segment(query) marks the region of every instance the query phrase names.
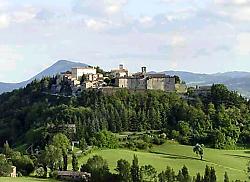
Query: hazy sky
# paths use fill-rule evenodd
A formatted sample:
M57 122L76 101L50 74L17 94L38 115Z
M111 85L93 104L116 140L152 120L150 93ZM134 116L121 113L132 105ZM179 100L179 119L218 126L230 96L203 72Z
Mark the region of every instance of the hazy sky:
M14 82L28 79L60 59L64 59L82 62L93 65L99 65L107 69L115 67L120 63L124 63L131 71L138 71L140 66L145 65L151 70L159 71L166 70L182 70L209 73L239 70L250 71L250 0L0 0L0 82Z

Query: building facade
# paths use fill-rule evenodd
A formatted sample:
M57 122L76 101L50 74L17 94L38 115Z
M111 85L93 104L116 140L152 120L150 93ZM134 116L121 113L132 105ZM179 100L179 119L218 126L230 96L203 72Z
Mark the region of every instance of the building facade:
M81 77L84 75L93 74L94 76L97 72L96 68L88 66L84 67L78 67L72 68L72 78L76 78L77 80L81 80Z

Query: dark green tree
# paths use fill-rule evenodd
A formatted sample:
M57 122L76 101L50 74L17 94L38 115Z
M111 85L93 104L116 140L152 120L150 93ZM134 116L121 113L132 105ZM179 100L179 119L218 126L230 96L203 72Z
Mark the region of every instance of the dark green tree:
M72 165L73 171L78 171L79 170L78 163L78 159L76 155L75 154L74 152L72 155Z
M201 160L203 160L204 151L203 147L204 148L203 144L199 145L201 144L196 144L193 148L193 152L200 156Z
M96 155L91 158L88 159L87 163L82 165L81 167L81 171L83 172L87 172L91 173L91 175L92 181L96 182L100 182L107 181L110 175L109 170L108 164L106 160L105 160L100 156L99 156Z
M216 172L214 168L215 167L211 167L210 172L210 182L216 182L217 181Z
M197 173L196 177L194 182L202 182L202 178L200 174L201 173Z
M117 161L117 165L116 170L118 172L119 180L122 182L127 182L131 181L131 177L130 170L131 168L129 162L123 159L121 159Z
M151 165L144 165L146 166L142 166L140 169L140 180L144 182L156 182L157 180L157 172L155 168Z
M224 177L224 182L230 182L227 172L225 172Z
M132 162L131 170L131 174L132 182L140 182L140 176L139 163L138 158L135 154Z

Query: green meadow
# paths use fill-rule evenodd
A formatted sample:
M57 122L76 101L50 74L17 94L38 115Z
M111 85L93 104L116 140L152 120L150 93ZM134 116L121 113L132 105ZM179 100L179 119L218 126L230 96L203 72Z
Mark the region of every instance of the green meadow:
M96 155L100 155L108 161L110 169L114 172L116 165L117 160L121 159L125 159L131 162L134 154L138 156L140 165L144 165L149 164L153 165L157 170L159 172L163 170L168 166L172 167L176 172L180 169L185 165L187 166L191 175L192 176L196 175L197 172L204 173L205 167L206 165L213 166L216 170L217 177L218 181L222 181L226 170L231 180L235 180L238 179L243 180L247 180L246 170L247 164L250 159L250 150L219 150L206 148L205 151L204 160L202 161L194 154L191 146L187 146L171 143L167 143L161 146L154 146L150 152L138 151L132 151L124 149L116 149L98 150L89 155L85 156L81 156L79 159L79 164L85 163L90 156Z

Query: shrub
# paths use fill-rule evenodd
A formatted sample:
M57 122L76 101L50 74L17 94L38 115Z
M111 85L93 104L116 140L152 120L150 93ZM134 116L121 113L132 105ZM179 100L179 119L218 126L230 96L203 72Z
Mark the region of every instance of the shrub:
M45 171L43 167L39 167L39 168L35 170L35 173L36 177L43 177L45 173Z

